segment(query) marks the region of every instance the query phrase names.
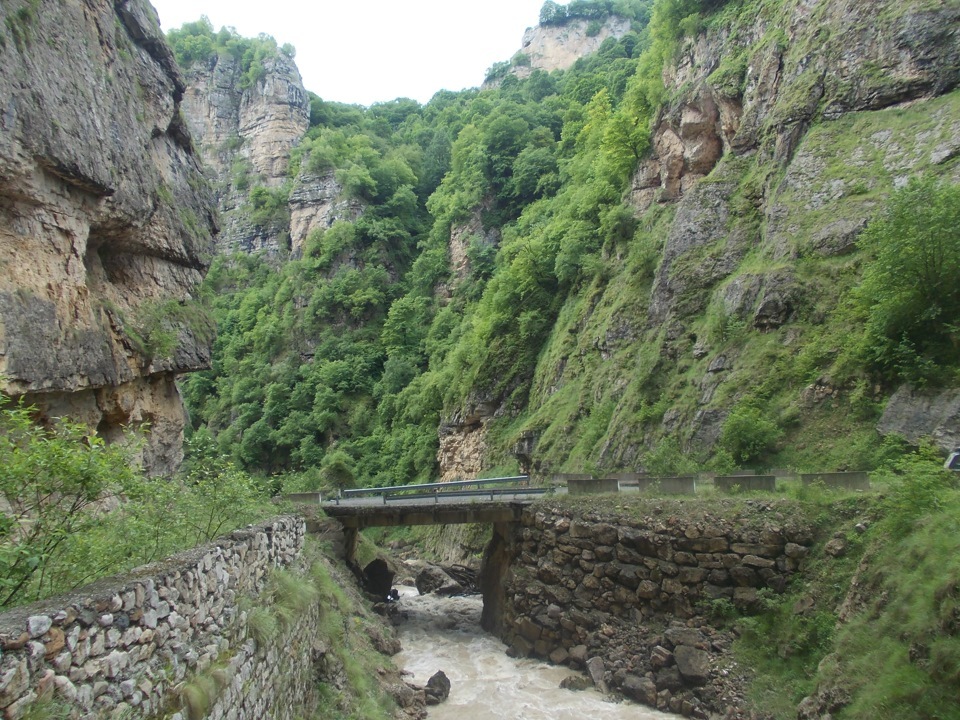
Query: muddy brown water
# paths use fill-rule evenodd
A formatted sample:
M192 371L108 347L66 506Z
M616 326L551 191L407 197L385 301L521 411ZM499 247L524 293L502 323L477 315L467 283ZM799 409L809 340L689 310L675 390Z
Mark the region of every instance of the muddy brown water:
M443 670L451 682L451 694L445 703L428 709L430 720L578 720L601 717L605 720L669 720L680 716L661 712L630 702L614 703L593 689L577 692L559 688L560 682L575 671L530 659L512 659L505 654L506 646L480 629L481 596L444 598L432 595L419 596L413 587L400 587L400 606L409 618L399 627L403 650L395 659L398 665L413 674L408 679L423 686L437 670Z

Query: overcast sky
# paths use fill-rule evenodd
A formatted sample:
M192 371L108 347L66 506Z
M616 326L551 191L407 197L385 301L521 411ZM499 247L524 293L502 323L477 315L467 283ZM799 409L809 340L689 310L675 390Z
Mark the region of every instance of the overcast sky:
M297 49L296 61L307 89L328 100L365 105L407 96L425 104L438 89L457 90L480 85L488 68L496 62L507 60L520 49L524 29L537 23L543 0L492 0L465 2L458 0L317 0L311 3L292 0L151 0L158 12L164 32L207 15L217 30L224 25L235 27L241 35L252 37L262 32L272 35L279 44L292 43Z

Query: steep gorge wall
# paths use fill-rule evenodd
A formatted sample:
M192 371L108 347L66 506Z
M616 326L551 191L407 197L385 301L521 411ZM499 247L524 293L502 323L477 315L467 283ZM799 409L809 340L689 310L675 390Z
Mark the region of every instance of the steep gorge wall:
M488 555L499 564L501 574L487 567L487 583L502 583L502 600L485 609L485 627L498 633L518 656L532 655L587 670L600 686L618 690L645 704L697 718L738 708L737 689L730 684L738 674L727 651L733 637L712 627L704 616L712 603L725 602L747 612L756 605L761 590L780 593L808 555L814 540L812 528L790 503L748 501L743 507L721 502L709 510L692 510L677 503L659 501L632 508L634 512L617 516L582 508L538 506L524 510L520 525L500 529Z
M260 77L246 88L241 81L244 73L241 62L228 53L214 54L209 60L195 63L186 70L185 115L211 177L216 186L223 227L218 240L219 252L262 252L281 257L301 255L307 237L315 230L328 228L338 219L354 221L363 213L362 203L346 195L331 171L317 174L304 167L295 173L290 172L291 153L303 139L309 127L310 102L294 60L281 49L274 56L266 59ZM260 225L254 219L249 192L258 186L284 195L285 210Z
M605 407L609 418L595 452L583 460L608 468L634 468L664 437L674 437L684 451L706 458L713 452L730 409L768 378L776 384L776 398L766 403L787 416L800 436L805 431L797 416L823 416L847 400L850 388L836 387L824 369L823 394L783 372L807 346L823 345L823 368L837 355L839 337L820 337L857 275L857 237L894 191L912 177L930 175L960 183L960 98L955 89L960 79L960 6L956 3L878 2L783 2L775 11L713 24L707 30L682 40L676 61L664 71L667 102L654 122L650 155L640 163L627 198L656 253L646 269L628 261L630 247L611 247L606 251L613 270L604 284L572 297L540 358L527 411L531 416L552 405L565 408L520 429L532 435L534 460L547 470L560 468L575 443L576 420ZM950 438L949 429L933 417L920 418L924 408L949 404L952 391L942 398L923 398L891 414L882 431ZM883 403L893 390L877 389L871 399ZM659 402L666 411L650 413Z
M195 63L186 70L187 86L184 98L184 114L212 177L217 183L219 204L224 226L218 241L221 252L286 252L289 245L287 221L281 218L265 227L258 226L250 221L250 209L245 204L249 186L261 186L276 190L288 181L290 151L302 138L309 124L309 101L294 60L278 50L274 56L264 61L263 73L248 87L242 87L243 68L240 61L228 53L215 53L209 60Z
M601 23L595 32L590 29L591 21L584 19L572 19L560 25L538 25L527 29L523 36L520 52L528 57L529 65L516 67L513 71L519 78L528 77L533 70L538 69L548 72L569 68L580 58L597 51L606 39L611 38L619 39L631 31L631 20L616 16L610 16Z
M214 330L194 295L210 260L216 223L212 201L179 106L185 87L151 6L143 0L85 2L25 1L4 3L0 11L0 109L0 389L36 404L46 416L71 415L111 440L127 429L149 426L144 462L152 472L168 472L180 462L184 412L175 383L176 374L207 367Z

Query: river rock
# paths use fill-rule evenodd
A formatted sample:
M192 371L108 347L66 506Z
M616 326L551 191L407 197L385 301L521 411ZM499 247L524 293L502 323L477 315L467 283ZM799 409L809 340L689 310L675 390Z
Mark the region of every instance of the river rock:
M569 652L569 659L580 666L585 666L587 659L588 651L587 646L581 644L571 648Z
M673 667L665 668L656 673L655 679L656 687L660 690L668 690L672 692L681 689L684 684L680 673L677 667Z
M560 684L560 688L575 691L581 691L586 690L593 686L593 682L590 678L583 675L571 675L564 678Z
M606 692L607 688L604 679L605 666L602 658L598 656L589 658L586 665L587 670L596 687L602 692Z
M436 705L444 701L448 698L451 687L450 681L443 671L439 671L429 678L425 687L426 701L428 705Z
M419 572L416 579L416 585L418 592L422 595L432 593L440 595L453 595L463 593L463 587L446 573L442 568L433 565L429 565Z
M657 688L653 681L645 677L638 677L634 675L627 675L623 682L621 689L626 696L636 701L652 706L656 706L657 692Z
M693 685L703 685L709 677L709 653L687 645L681 645L676 647L674 655L677 667L684 680Z

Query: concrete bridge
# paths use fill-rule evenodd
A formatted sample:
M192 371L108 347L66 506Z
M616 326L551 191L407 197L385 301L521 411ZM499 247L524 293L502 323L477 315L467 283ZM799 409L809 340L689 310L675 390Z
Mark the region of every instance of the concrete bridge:
M523 507L536 497L553 491L552 487L530 485L527 475L439 483L344 490L337 496L320 503L327 515L338 520L345 529L347 558L353 560L358 531L370 527L427 525L512 523L518 521Z
M344 491L340 496L320 503L326 515L339 521L344 530L344 549L348 563L355 560L359 531L367 527L463 524L491 524L493 533L484 551L478 580L483 598L482 626L489 631L496 631L504 603L504 577L509 567L512 537L512 525L519 522L524 508L538 496L551 492L554 488L530 486L525 475L508 478L500 478Z

